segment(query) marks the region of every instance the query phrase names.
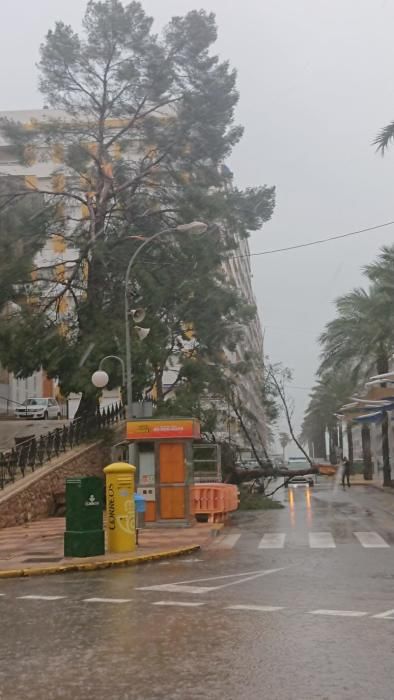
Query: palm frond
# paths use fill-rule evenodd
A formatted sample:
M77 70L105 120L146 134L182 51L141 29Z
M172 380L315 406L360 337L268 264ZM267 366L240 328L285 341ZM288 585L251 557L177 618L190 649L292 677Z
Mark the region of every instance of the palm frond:
M394 350L394 295L390 289L374 282L368 291L361 288L356 288L336 300L337 316L327 324L319 339L322 348L319 372L320 376L331 370L338 371L346 365L354 377L363 377L369 370L375 366L380 355L391 357Z
M381 153L383 157L387 149L390 143L394 138L394 121L393 121L381 129L372 144L376 146L376 150Z
M365 266L363 270L369 280L379 287L381 289L390 293L392 297L390 301L393 302L394 280L394 245L389 246L384 246L381 250L377 260Z

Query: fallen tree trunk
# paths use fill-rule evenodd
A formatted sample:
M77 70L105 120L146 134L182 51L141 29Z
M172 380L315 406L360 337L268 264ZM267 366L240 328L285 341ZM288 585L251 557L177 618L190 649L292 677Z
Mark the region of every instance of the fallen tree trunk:
M318 465L314 465L308 469L290 470L286 468L276 468L267 466L266 468L245 469L235 468L231 471L227 479L227 483L238 484L260 479L284 477L285 480L297 476L306 476L320 473Z

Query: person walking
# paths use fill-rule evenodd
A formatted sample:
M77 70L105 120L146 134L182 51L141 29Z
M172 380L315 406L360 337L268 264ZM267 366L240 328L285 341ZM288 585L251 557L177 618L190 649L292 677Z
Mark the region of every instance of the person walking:
M350 478L351 468L349 460L347 458L343 458L343 464L342 481L342 485L344 490L345 488L345 478L347 482L347 486L350 488L351 484L350 483Z

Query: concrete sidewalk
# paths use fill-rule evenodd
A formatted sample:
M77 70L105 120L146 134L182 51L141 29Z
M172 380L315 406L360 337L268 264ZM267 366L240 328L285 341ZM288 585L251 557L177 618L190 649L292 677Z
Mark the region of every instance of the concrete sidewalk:
M211 541L212 526L206 523L200 523L188 528L147 529L140 531L139 545L135 551L129 554L107 554L95 557L79 558L63 558L63 535L65 528L65 518L53 518L39 521L23 526L8 528L0 530L0 578L46 574L63 573L67 571L79 571L131 565L177 556L195 551Z
M370 480L365 480L362 475L358 474L350 477L351 486L369 486L381 490L385 492L390 492L394 493L394 489L391 487L383 487L383 476L381 477Z

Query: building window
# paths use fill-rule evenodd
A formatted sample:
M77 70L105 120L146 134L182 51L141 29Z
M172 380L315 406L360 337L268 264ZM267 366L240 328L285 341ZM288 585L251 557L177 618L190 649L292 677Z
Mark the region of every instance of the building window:
M52 244L53 252L57 253L61 253L65 252L67 246L65 240L63 236L59 234L54 234L52 237Z

